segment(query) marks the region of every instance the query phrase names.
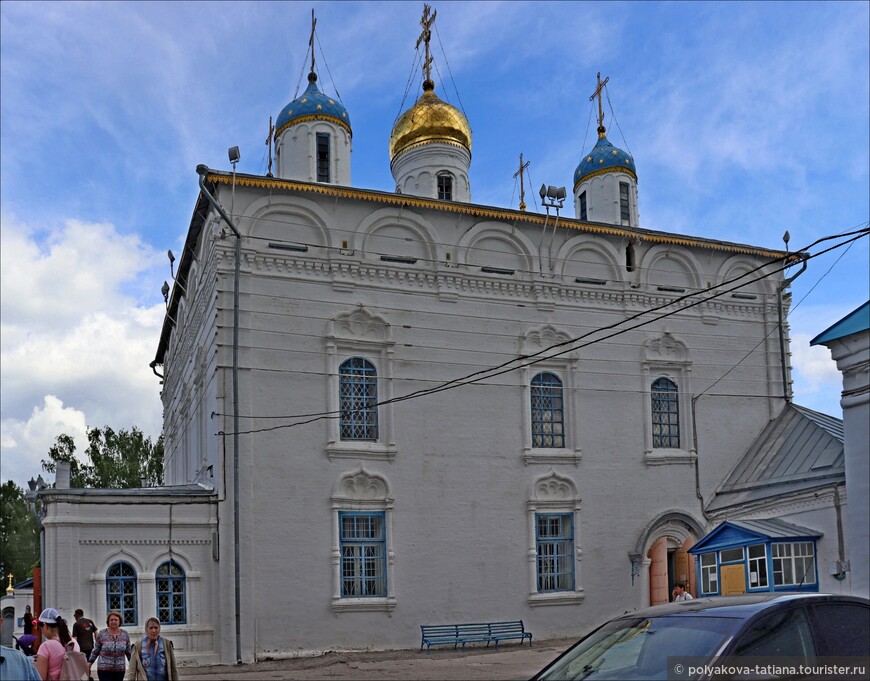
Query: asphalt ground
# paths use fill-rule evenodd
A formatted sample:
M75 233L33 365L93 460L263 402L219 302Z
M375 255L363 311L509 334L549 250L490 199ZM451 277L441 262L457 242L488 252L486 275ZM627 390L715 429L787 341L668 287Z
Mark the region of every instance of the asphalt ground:
M527 644L501 644L498 650L491 646L468 646L464 652L445 646L434 647L428 655L426 651L406 650L371 652L327 652L318 656L262 661L253 664L186 667L179 669L179 678L215 681L303 680L333 680L436 681L516 680L529 679L577 639L559 639L544 641L535 641L531 647Z

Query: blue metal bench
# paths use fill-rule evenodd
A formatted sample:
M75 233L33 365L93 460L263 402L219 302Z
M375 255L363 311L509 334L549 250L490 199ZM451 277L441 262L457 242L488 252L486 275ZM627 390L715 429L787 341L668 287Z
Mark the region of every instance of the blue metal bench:
M521 644L527 638L531 647L532 633L525 630L522 620L506 622L478 623L443 625L421 625L421 652L425 645L428 655L431 645L453 645L454 650L461 644L463 651L467 643L486 642L487 646L494 641L497 649L501 640L519 639Z

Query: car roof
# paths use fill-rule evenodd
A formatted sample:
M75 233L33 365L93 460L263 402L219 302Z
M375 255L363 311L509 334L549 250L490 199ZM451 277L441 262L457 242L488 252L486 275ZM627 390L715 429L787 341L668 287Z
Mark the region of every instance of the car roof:
M695 616L699 615L721 617L746 618L764 610L778 608L797 601L809 603L824 602L870 604L867 599L857 597L814 593L792 593L784 594L766 593L760 594L733 596L714 596L654 606L637 611L624 613L620 618L685 616Z

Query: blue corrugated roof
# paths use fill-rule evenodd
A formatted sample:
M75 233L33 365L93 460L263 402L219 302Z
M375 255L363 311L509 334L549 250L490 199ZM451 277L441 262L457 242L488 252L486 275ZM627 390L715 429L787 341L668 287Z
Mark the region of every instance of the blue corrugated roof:
M688 552L694 555L711 551L741 546L767 539L776 540L790 540L817 539L823 536L822 532L789 523L776 518L749 520L730 520L722 523L695 544Z
M813 346L842 338L857 333L870 330L870 300L821 333L811 340L810 345Z

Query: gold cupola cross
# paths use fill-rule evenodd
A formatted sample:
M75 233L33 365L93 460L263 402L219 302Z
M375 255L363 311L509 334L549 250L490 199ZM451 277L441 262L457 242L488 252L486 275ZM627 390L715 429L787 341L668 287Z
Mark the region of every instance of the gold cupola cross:
M427 89L425 85L430 84L429 90L435 86L431 78L431 67L433 59L430 52L431 27L434 22L437 15L437 9L430 14L431 8L428 4L424 4L423 14L420 23L423 29L416 43L417 49L424 42L425 56L423 63L424 81L424 89Z

